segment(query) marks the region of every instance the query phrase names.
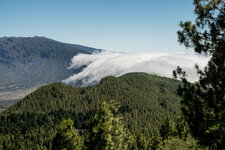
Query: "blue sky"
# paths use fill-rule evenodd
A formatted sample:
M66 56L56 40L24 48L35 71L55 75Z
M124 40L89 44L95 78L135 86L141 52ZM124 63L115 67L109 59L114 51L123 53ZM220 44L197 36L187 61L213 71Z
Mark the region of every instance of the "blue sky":
M0 37L7 36L43 36L64 42L84 45L112 51L123 52L177 52L187 50L177 42L177 35L176 33L179 28L179 22L182 20L194 20L193 7L192 0L118 0L0 0L0 16L1 20L0 25Z

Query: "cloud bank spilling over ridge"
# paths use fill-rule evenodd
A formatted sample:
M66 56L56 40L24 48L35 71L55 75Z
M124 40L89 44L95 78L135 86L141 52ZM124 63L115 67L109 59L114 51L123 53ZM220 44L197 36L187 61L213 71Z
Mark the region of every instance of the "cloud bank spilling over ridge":
M199 79L193 66L197 63L200 67L204 67L207 63L209 59L208 57L191 54L177 53L122 53L100 52L102 53L86 54L79 54L73 57L72 61L68 69L76 69L81 67L86 66L82 71L78 73L71 76L63 81L64 83L71 84L76 84L77 82L81 82L83 86L93 85L99 82L103 78L107 76L120 76L132 72L143 72L156 75L172 78L172 72L178 65L182 67L187 73L187 78L193 82Z

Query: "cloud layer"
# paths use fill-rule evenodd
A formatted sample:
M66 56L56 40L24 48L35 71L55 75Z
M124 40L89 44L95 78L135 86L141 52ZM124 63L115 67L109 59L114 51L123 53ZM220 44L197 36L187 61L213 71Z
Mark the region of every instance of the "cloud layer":
M103 78L107 76L120 76L132 72L144 72L157 75L172 78L172 72L178 65L182 67L188 74L187 78L192 82L197 81L198 77L194 68L194 64L198 63L200 67L204 67L207 63L209 59L208 57L191 54L177 53L122 53L100 52L102 53L86 54L79 54L73 57L72 61L68 69L76 69L81 67L86 66L82 71L78 73L71 76L63 81L64 83L71 84L75 84L79 82L84 86L92 85L97 83Z

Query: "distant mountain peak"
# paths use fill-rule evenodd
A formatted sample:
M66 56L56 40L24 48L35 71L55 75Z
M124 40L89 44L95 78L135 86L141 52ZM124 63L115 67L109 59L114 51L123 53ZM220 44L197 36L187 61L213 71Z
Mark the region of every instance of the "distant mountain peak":
M0 40L0 91L13 91L17 89L25 89L34 87L55 82L59 82L66 78L67 78L79 70L67 69L70 63L72 58L76 55L80 53L89 54L101 51L97 49L80 45L59 42L49 38L41 36L35 36L33 37L1 37Z

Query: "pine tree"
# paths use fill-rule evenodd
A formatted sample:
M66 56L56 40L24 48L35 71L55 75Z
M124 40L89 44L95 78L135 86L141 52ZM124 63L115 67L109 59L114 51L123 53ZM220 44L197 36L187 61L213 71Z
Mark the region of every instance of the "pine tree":
M190 130L187 122L183 116L181 116L177 119L176 124L177 135L178 135L180 139L182 139L186 140L189 135L190 137L189 133L190 135Z
M179 86L178 93L182 98L182 105L183 103L182 111L190 127L191 131L195 137L199 138L202 144L209 146L214 149L225 149L225 0L194 0L196 18L195 23L187 22L181 22L180 26L182 27L182 31L178 31L178 41L183 44L187 47L193 47L197 53L210 55L211 58L204 70L201 70L197 64L196 66L197 72L199 75L199 80L194 84L190 83L186 78L186 73L178 66L174 74L175 77L179 77L183 82L183 86Z
M120 114L118 114L118 104L113 101L111 101L109 105L104 101L100 103L100 107L94 118L91 123L87 139L86 140L85 145L88 150L121 150L134 149L135 140L129 132L123 125L121 121L122 118Z
M67 120L63 120L58 127L58 130L56 135L53 140L52 149L55 150L81 150L81 140L79 135L77 131L73 126L74 123L73 120L69 119Z
M171 119L167 118L163 123L160 130L160 134L162 138L162 140L167 139L169 139L167 138L171 136L175 136L177 135L177 131L175 125L175 121L174 123Z

